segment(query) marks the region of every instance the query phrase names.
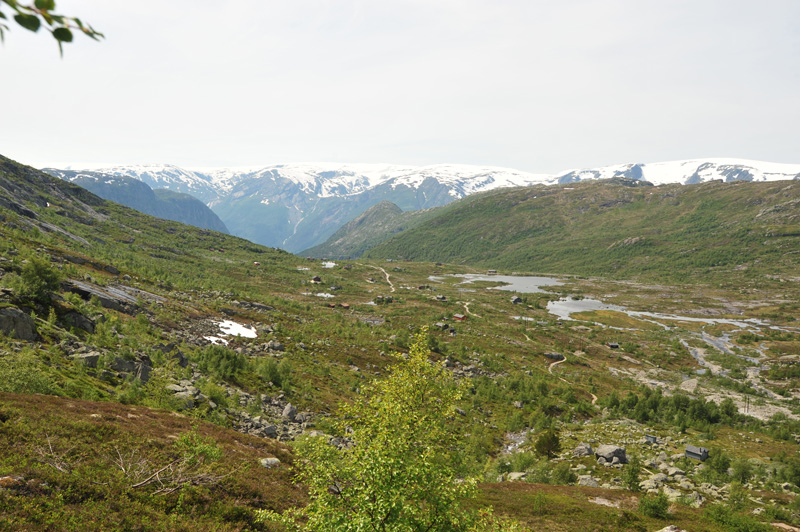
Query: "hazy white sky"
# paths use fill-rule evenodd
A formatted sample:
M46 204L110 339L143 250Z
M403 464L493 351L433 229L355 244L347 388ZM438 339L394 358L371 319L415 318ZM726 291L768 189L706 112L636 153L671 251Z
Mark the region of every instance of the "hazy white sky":
M107 36L100 44L78 35L60 60L55 42L48 34L33 34L12 23L0 52L0 153L29 165L169 163L185 166L244 166L306 161L371 162L412 164L457 163L506 166L534 172L555 172L570 168L706 157L732 157L800 163L800 2L793 0L397 0L168 0L57 0L58 12L81 17Z

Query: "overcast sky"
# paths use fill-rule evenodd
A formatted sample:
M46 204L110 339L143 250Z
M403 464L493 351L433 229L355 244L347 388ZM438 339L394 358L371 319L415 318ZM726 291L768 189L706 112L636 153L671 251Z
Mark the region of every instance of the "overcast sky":
M246 166L318 161L415 164L456 163L505 166L533 172L555 172L571 168L707 157L732 157L800 164L800 3L796 0L584 0L328 0L135 0L57 0L58 12L79 17L107 35L99 44L79 35L60 59L55 41L45 33L33 34L11 22L0 52L0 154L31 165L172 163L181 166Z

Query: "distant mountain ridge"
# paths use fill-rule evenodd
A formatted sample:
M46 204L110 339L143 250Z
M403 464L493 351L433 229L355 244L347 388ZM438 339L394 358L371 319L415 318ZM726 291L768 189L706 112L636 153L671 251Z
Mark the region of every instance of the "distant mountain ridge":
M228 234L228 229L215 213L200 200L189 194L166 189L152 189L147 183L132 177L107 175L99 172L44 169L46 173L78 185L103 198L132 208L146 214Z
M555 174L537 174L499 167L444 164L425 166L368 164L302 163L275 165L262 168L204 168L186 169L170 165L113 166L94 170L109 175L131 177L155 187L191 194L205 202L220 218L232 233L258 243L297 252L322 244L342 226L383 201L389 201L405 211L437 207L476 193L502 188L542 184L549 185L619 177L650 182L657 185L673 183L688 184L718 180L727 181L774 181L800 178L800 164L785 164L736 159L696 159L658 163L613 165L594 169L571 170Z

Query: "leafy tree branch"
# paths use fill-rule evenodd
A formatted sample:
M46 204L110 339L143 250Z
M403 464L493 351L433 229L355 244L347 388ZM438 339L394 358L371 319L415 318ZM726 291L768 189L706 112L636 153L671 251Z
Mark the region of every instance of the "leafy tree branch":
M88 24L83 22L78 18L55 13L55 0L36 0L32 3L22 3L15 0L0 0L0 41L4 40L5 33L8 29L8 23L9 17L3 9L7 6L10 10L10 14L16 23L24 28L33 32L37 32L43 26L50 32L57 42L61 56L63 57L63 50L62 43L72 42L74 37L73 32L79 32L95 40L104 38L103 34L95 30Z

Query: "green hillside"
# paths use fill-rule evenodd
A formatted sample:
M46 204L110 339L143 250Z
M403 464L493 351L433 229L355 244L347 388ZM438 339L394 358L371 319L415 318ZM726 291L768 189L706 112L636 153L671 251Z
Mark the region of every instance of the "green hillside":
M368 250L394 235L417 225L434 216L438 209L430 209L404 212L396 205L386 200L369 209L359 216L344 225L324 243L313 247L299 253L300 256L336 259L346 259L360 257Z
M366 257L449 262L520 271L553 272L621 278L642 278L692 282L711 276L793 275L798 269L800 242L800 181L753 183L744 182L652 187L629 181L574 183L568 186L540 187L496 191L449 207L437 216L369 250Z

